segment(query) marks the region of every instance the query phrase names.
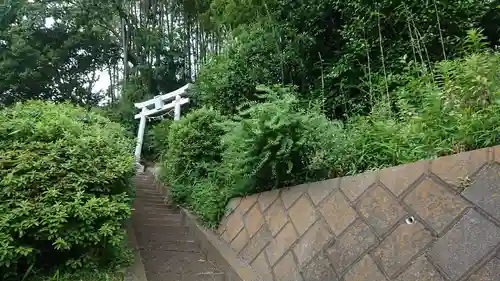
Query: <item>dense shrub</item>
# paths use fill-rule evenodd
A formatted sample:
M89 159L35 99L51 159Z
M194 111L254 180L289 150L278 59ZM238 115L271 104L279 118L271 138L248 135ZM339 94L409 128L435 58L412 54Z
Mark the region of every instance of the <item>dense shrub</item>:
M231 194L236 195L248 194L329 177L333 167L335 156L331 152L335 147L335 142L343 138L338 133L342 133L341 126L329 121L315 106L307 110L302 107L297 99L288 88L262 88L268 93L260 97L267 99L263 102L252 104L249 108L242 111L238 119L230 125L227 134L223 137L223 142L226 148L223 157L223 168L233 181Z
M209 173L207 177L198 179L192 186L192 191L188 206L207 227L216 227L224 212L228 199L232 197L228 188L229 186L226 175L222 174L220 170L216 170Z
M401 164L499 144L500 138L498 124L500 124L500 106L499 102L500 88L500 54L485 52L471 55L463 59L439 62L433 72L411 79L408 84L395 90L393 94L398 97L397 110L391 110L386 102L380 102L369 116L352 118L346 128L349 139L343 146L344 153L339 153L343 170L355 173L370 169Z
M56 104L36 101L19 104L0 111L0 272L2 280L20 280L20 275L29 268L35 271L69 267L74 268L105 263L115 258L114 254L122 252L125 233L121 226L131 213L131 199L132 191L130 180L133 175L132 145L120 126L97 114L66 104Z
M206 177L211 170L220 163L222 149L220 141L220 137L223 133L222 123L224 119L217 111L207 108L201 108L191 112L179 121L172 124L169 129L168 136L168 145L166 151L162 157L162 177L171 187L171 192L174 200L178 203L182 204L187 202L191 196L193 188L193 184L198 180Z
M238 117L226 124L222 141L223 149L220 165L211 165L220 161L210 161L210 169L203 169L203 173L183 173L184 181L192 183L190 193L183 194L185 203L209 226L216 225L224 210L224 206L229 198L331 177L355 174L368 170L412 162L479 148L500 144L500 57L498 53L480 52L461 59L437 63L433 71L417 71L412 67L399 75L406 83L390 93L396 100L389 103L387 99L381 99L374 103L371 113L365 116L352 116L345 122L327 120L315 104L306 108L289 88L262 88L266 93L260 102L246 103ZM182 139L170 138L169 142L178 146L203 147L205 152L207 142L206 138L190 138L193 142L182 142ZM195 163L203 158L188 152L182 160L187 163ZM215 142L218 156L222 148L215 137L208 142Z
M302 59L292 45L280 43L281 39L272 31L286 29L282 26L273 26L267 22L258 22L253 24L251 30L245 30L236 35L236 39L229 42L224 54L214 57L208 61L201 70L197 78L195 96L196 101L205 106L210 106L225 114L237 114L239 106L246 102L256 100L257 93L256 86L262 84L287 83L291 81L289 69L301 70L300 61ZM291 42L304 46L305 42Z
M144 138L144 142L143 146L142 157L148 160L152 160L153 161L161 159L161 155L168 149L168 134L170 126L174 120L171 119L165 119L155 123L151 124L147 124L146 132Z

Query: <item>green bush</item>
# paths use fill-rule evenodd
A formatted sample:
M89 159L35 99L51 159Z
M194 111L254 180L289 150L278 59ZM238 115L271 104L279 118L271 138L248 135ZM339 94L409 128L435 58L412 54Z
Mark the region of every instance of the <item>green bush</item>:
M198 180L192 185L191 197L188 206L207 227L216 227L220 219L224 213L225 207L229 199L228 184L224 181L226 177L217 170L215 170L206 177Z
M143 150L143 157L147 159L154 160L159 160L164 151L168 150L168 135L169 129L173 121L172 119L164 119L159 122L149 125L150 127L145 130L147 130L145 136Z
M114 255L123 251L125 230L121 227L131 214L131 198L133 194L131 179L134 173L131 141L120 126L99 115L68 104L56 104L48 102L32 101L0 111L0 275L3 280L18 280L28 268L37 271L105 264L114 259Z
M207 176L186 175L192 183L194 192L185 195L191 209L209 226L216 225L229 198L331 177L350 175L374 169L398 165L484 147L500 144L500 57L499 53L481 52L462 59L439 62L432 71L421 71L419 76L404 77L407 83L389 93L395 99L390 102L384 99L377 101L370 114L365 116L352 116L344 123L328 120L320 112L315 105L306 110L289 88L263 88L267 93L260 102L248 103L235 120L227 123L226 132L222 138L223 149L221 163Z
M168 133L168 146L162 158L162 177L171 187L171 191L174 201L180 204L188 203L191 197L193 185L197 180L205 178L214 167L216 167L221 160L222 147L220 141L220 137L223 133L222 123L225 119L220 113L212 109L206 108L201 108L191 112L179 121L172 124Z
M248 101L255 101L257 97L256 86L262 84L286 83L290 81L289 73L291 69L298 71L302 70L300 62L301 58L294 46L289 45L281 46L281 38L275 33L286 27L276 26L268 22L257 22L252 25L252 30L243 30L237 35L237 39L229 42L226 52L209 60L200 71L196 81L196 89L194 98L202 105L212 107L226 115L237 114L239 106ZM306 42L288 42L302 46L306 46ZM289 40L288 34L281 34Z
M346 133L350 137L343 146L344 153L338 153L344 170L351 174L371 169L396 165L500 144L500 110L500 54L485 52L470 55L463 59L439 62L433 72L409 80L408 84L397 89L392 94L398 98L396 110L392 110L385 102L380 102L368 116L352 118L346 127Z
M230 124L228 131L223 138L223 142L226 148L223 155L223 164L222 168L233 182L231 189L231 195L243 195L320 179L331 177L334 170L336 142L342 139L342 127L338 124L330 121L315 107L305 110L289 88L262 88L267 94L261 96L266 101L253 104L247 109L243 110L237 120Z

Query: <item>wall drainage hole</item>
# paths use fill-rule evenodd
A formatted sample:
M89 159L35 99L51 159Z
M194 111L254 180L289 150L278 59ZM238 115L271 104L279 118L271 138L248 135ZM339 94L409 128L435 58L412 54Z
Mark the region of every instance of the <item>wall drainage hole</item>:
M405 222L408 224L414 224L416 221L414 217L413 216L409 216L411 217L406 218Z

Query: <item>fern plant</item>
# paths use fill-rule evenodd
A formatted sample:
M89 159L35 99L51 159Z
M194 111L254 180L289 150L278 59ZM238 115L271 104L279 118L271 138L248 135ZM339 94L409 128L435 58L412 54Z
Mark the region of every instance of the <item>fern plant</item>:
M270 88L260 88L266 92L261 97L266 101L254 104L241 112L239 118L227 125L228 130L222 139L226 149L223 155L224 168L233 180L233 191L237 194L246 194L300 183L309 180L315 180L328 177L334 165L334 159L329 152L335 147L334 142L336 133L341 131L335 124L329 121L315 108L305 109L293 94L293 90L288 88L274 87Z

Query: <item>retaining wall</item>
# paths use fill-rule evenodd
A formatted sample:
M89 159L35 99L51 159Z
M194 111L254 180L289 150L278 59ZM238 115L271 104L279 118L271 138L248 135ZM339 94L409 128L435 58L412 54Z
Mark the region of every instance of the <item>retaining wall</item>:
M297 186L234 199L228 205L228 211L216 233L202 234L214 241L208 243L231 264L238 263L248 272L240 276L242 280L287 281L331 281L335 280L354 281L466 281L500 281L500 146L440 158L356 175Z

